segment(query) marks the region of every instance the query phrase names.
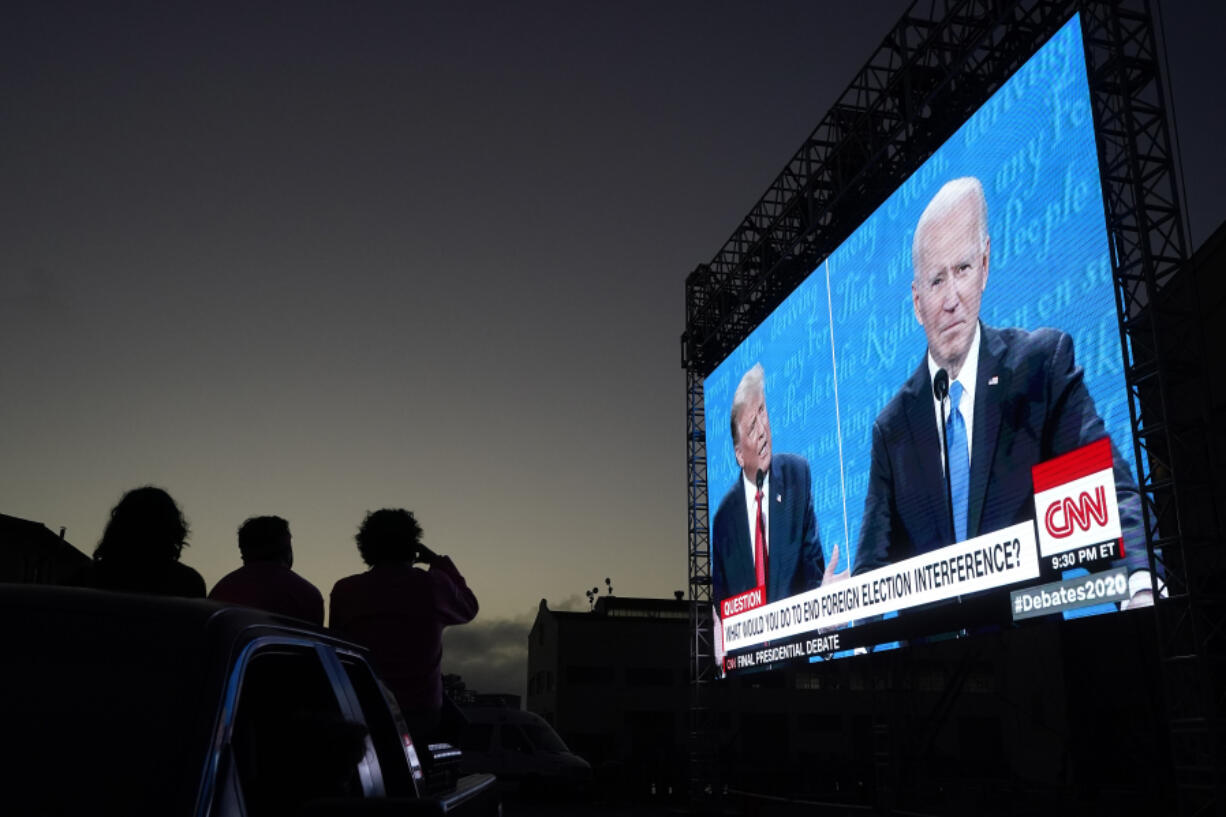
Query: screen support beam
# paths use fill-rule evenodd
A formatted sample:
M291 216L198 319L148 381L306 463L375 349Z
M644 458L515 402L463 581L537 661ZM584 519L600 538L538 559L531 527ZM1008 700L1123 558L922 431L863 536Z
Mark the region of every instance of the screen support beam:
M1219 772L1225 762L1222 722L1226 707L1223 679L1226 656L1219 636L1226 624L1221 593L1206 585L1223 572L1222 521L1213 499L1212 482L1218 464L1212 462L1203 334L1189 261L1158 50L1149 1L1086 3L1082 20L1110 242L1131 415L1155 592L1164 593L1155 610L1160 671L1173 770L1180 814L1225 813L1226 787Z

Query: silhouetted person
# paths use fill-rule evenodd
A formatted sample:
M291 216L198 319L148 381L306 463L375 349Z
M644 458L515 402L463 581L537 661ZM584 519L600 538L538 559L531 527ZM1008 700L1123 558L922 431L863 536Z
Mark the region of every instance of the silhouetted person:
M110 590L202 598L205 594L205 583L199 573L179 561L182 549L186 544L188 529L179 507L166 491L151 485L128 491L114 508L101 540L94 552L92 562L70 583Z
M472 621L478 610L478 601L449 557L436 554L420 542L422 531L413 514L403 509L385 509L368 514L355 538L362 558L370 570L339 580L332 589L330 603L330 626L340 634L370 648L381 675L398 700L411 734L417 741L427 740L438 728L443 701L441 667L443 627ZM428 571L414 566L416 561L428 565Z
M243 566L224 576L209 593L209 598L228 603L249 606L305 620L323 626L323 598L318 588L291 570L293 563L292 539L287 520L276 516L263 516L247 519L238 530L238 540Z

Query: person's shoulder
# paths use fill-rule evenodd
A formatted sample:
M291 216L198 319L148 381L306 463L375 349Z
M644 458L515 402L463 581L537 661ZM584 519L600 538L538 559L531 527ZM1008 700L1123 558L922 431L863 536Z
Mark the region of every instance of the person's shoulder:
M782 472L791 474L807 472L810 468L808 460L799 454L785 452L785 453L774 454L773 458Z
M218 586L231 583L241 579L248 572L245 565L233 570L224 575L217 583Z
M361 573L351 575L340 579L335 582L331 591L333 595L355 591L368 582L369 570Z
M285 568L287 579L293 584L305 592L315 595L321 595L319 590L314 584L304 577L287 567Z
M984 326L984 338L988 354L999 359L1005 368L1016 373L1029 372L1034 376L1038 376L1049 368L1067 368L1073 365L1073 339L1068 333L1058 329L1045 327L1029 330L1017 327L1009 327L996 329Z
M201 574L190 566L178 561L171 561L169 569L169 575L173 586L169 591L182 595L194 597L205 597L207 588L204 580Z
M243 575L243 566L231 571L218 580L208 594L210 599L220 592L225 593L234 583L241 582Z
M736 480L721 499L716 511L716 519L720 518L730 512L739 497L743 499L743 493L741 473L738 469Z
M879 412L875 421L876 425L885 428L889 427L905 414L906 401L915 399L928 393L929 380L926 355L918 367L913 371L886 403Z
M427 570L414 566L412 570L414 575L411 580L416 581L453 581L455 576L460 576L459 571L450 557L446 555L439 555Z
M879 412L874 422L880 426L887 426L892 424L895 419L903 414L904 391L900 389L900 391L895 393Z
M1072 343L1069 334L1061 330L1049 327L1045 327L1029 330L1018 327L1007 327L997 328L983 325L983 337L990 351L997 346L1002 346L1011 354L1028 356L1035 354L1050 353L1063 343Z

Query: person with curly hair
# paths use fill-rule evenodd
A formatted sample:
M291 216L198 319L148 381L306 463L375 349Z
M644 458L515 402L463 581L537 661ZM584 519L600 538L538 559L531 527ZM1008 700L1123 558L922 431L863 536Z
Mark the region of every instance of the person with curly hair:
M422 529L412 513L403 509L384 509L367 514L356 536L359 553L370 570L338 580L331 591L329 626L343 636L369 648L382 677L396 697L414 739L426 739L438 730L443 702L441 668L443 627L470 622L478 612L478 601L450 557L438 555L421 542Z
M70 583L108 590L188 597L205 597L205 582L197 571L179 561L182 549L187 546L188 526L178 505L165 490L150 485L128 491L111 511L110 519L91 561Z

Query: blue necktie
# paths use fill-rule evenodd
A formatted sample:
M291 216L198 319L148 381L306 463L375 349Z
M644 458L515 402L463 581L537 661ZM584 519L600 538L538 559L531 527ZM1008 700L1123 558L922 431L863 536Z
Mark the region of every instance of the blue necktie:
M950 386L949 393L951 400L950 415L947 422L947 437L949 449L950 487L953 510L956 541L964 541L967 535L967 525L969 470L969 461L966 425L958 407L964 391L963 384L955 380Z

